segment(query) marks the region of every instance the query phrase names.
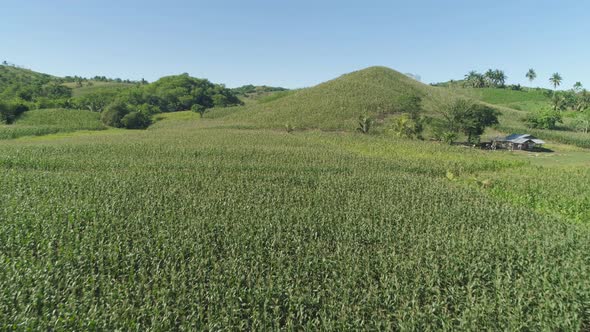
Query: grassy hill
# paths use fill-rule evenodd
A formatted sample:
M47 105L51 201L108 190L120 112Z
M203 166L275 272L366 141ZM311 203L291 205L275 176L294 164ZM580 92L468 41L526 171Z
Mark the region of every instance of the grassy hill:
M510 133L531 133L549 141L575 145L581 147L590 148L590 135L574 131L569 128L570 119L565 118L565 124L557 130L542 130L529 128L523 120L530 112L548 106L549 98L543 89L526 89L522 91L494 88L481 88L435 87L418 82L397 71L383 67L371 67L366 69L350 73L310 88L276 93L264 99L239 107L212 110L206 117L210 119L221 119L220 125L238 128L283 128L287 123L299 129L346 130L350 131L355 129L359 115L367 115L378 120L386 119L400 111L403 98L412 95L421 96L426 114L436 117L435 111L441 104L456 98L467 98L479 101L495 107L501 112L500 123L496 130L491 130L487 137Z
M550 98L547 94L545 89L527 89L519 91L507 89L493 88L458 88L452 90L455 92L483 102L522 111L533 111L548 105Z
M43 87L47 86L48 84L57 80L59 78L46 74L40 73L27 69L5 65L0 65L0 99L8 99L19 98L32 99L34 95L38 95L42 93Z
M22 68L4 65L0 65L0 92L6 89L10 88L10 86L15 84L22 85L29 85L46 84L56 77L50 75L36 72L34 71Z
M26 136L38 136L62 132L69 132L81 130L102 130L106 128L100 120L100 114L84 110L50 109L42 109L40 110L34 110L26 112L13 124L9 125L0 125L0 139L11 139Z
M209 117L221 117L242 125L250 125L255 127L274 128L282 127L288 123L298 128L339 129L349 130L354 129L359 115L365 115L381 118L400 111L400 100L409 96L420 96L427 111L433 110L437 104L446 98L455 97L448 89L437 88L426 85L412 79L403 74L391 69L383 67L373 67L351 73L313 87L282 94L263 102L221 111L214 110Z

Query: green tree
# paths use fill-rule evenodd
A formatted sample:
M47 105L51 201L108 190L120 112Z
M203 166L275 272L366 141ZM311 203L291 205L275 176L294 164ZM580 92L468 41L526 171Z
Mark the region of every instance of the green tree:
M558 123L562 123L562 116L558 111L550 109L542 109L544 110L537 111L529 114L529 115L525 120L529 126L529 127L533 128L544 129L555 129Z
M530 68L526 74L526 77L530 82L532 85L532 82L536 79L537 75L534 69L532 68Z
M142 112L135 111L127 114L120 121L123 128L129 129L144 129L148 127L152 122L150 117Z
M578 93L582 91L583 87L582 83L578 81L578 82L575 83L573 87L573 90Z
M568 104L567 102L566 95L564 94L559 93L555 90L553 94L551 97L551 102L554 111L561 111L566 109Z
M574 109L576 111L583 111L589 108L590 106L590 94L586 89L582 89L582 91L577 95L576 102Z
M590 129L590 111L586 111L579 114L574 118L573 125L576 130L586 133L588 133Z
M464 99L457 99L443 106L439 112L443 119L443 132L456 134L461 132L467 136L469 142L473 143L478 142L480 137L484 132L486 128L498 124L498 120L499 112L493 108Z
M194 112L199 113L201 118L203 118L205 113L206 113L207 108L206 110L205 106L198 104L194 104L191 109Z
M479 143L480 137L484 132L486 128L495 125L499 123L498 119L499 113L498 111L490 107L480 104L473 104L467 109L466 109L460 122L461 126L461 130L468 138L468 142L473 143Z
M469 73L465 75L465 79L467 86L475 88L482 88L486 86L486 80L484 76L476 71L470 71Z
M107 106L101 115L101 119L104 124L113 127L119 128L123 127L123 123L121 122L122 118L131 112L127 104L119 100L117 100Z
M101 112L108 105L113 102L116 97L118 93L116 90L103 90L94 92L75 98L75 103L78 107L83 109L87 109L93 112Z
M488 81L490 86L497 87L503 87L505 86L505 82L507 79L507 77L503 70L495 69L496 70L489 69L484 75L485 79Z
M503 87L505 86L505 82L507 79L507 75L502 70L496 69L495 72L495 77L497 81L497 83L499 87Z
M562 78L560 74L558 73L554 73L550 78L549 80L552 84L554 86L554 90L556 90L559 85L560 87L561 81L562 83Z

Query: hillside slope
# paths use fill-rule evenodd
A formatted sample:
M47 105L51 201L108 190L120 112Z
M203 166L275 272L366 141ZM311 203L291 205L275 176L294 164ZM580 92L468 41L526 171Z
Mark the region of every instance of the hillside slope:
M403 99L409 96L418 96L422 98L424 108L428 111L433 110L436 104L447 98L454 98L455 95L446 89L428 86L412 79L394 70L383 67L372 67L347 74L335 79L307 89L302 89L266 103L253 104L224 111L215 110L210 117L223 117L236 123L265 128L276 128L281 127L288 123L299 128L336 129L350 129L355 127L359 115L366 115L378 118L401 111L400 106Z
M550 98L545 89L530 89L517 91L508 89L492 88L457 88L452 90L455 92L483 102L522 111L533 111L547 106L550 102Z
M46 74L36 72L23 68L6 65L0 65L0 96L5 98L22 97L19 93L23 94L33 94L33 93L41 90L43 86L56 79L56 77ZM26 88L31 92L24 93L21 91Z

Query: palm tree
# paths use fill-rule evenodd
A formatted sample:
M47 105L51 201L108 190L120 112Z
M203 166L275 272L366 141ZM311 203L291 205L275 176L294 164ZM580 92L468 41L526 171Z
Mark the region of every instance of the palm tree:
M484 88L486 85L486 83L484 75L478 73L475 77L473 81L473 86L476 88Z
M537 75L534 69L530 68L526 74L526 78L528 78L531 83L536 79Z
M493 72L495 72L495 77L497 82L500 87L504 87L505 86L505 82L507 78L506 74L501 70L497 69Z
M573 90L576 92L580 92L582 90L583 86L581 82L576 82L573 87Z
M488 81L493 87L504 87L507 77L503 71L498 69L493 70L489 69L484 75L485 77Z
M550 77L549 81L553 84L555 90L561 84L562 80L562 78L559 73L555 73Z
M476 88L481 88L485 86L485 81L484 76L476 71L470 71L469 73L465 75L465 80L468 86L470 86Z
M491 69L490 69L486 71L484 75L485 80L489 83L490 86L495 86L496 84L495 75L495 71L494 71Z
M465 76L465 80L469 81L475 78L476 75L478 75L477 71L471 70L473 71L468 72Z

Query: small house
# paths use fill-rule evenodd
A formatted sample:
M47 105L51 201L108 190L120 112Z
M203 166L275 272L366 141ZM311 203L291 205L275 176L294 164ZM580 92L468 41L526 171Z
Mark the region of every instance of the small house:
M501 137L497 138L492 142L495 147L502 148L512 150L532 150L537 147L542 147L546 142L532 135L528 134L512 134L505 137Z

